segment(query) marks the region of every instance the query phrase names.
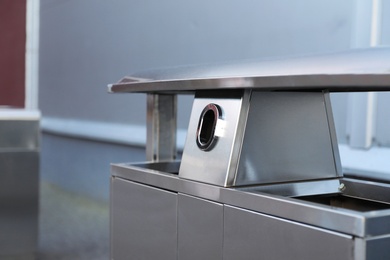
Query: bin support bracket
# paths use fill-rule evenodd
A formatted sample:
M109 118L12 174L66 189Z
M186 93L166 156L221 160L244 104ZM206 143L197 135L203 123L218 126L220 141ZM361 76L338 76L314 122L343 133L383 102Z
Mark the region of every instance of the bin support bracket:
M176 143L177 107L177 95L173 94L147 94L147 132L146 155L146 159L149 161L159 161L172 160L176 159L177 152Z

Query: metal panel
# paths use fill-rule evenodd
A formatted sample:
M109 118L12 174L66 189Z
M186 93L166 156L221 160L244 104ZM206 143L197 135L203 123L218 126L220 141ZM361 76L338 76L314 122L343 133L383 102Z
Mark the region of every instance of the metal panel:
M162 189L175 191L217 202L264 213L265 214L276 216L294 221L328 229L343 233L364 237L370 234L375 236L388 234L388 230L382 228L379 230L374 226L375 230L367 229L366 223L378 224L382 223L382 217L386 216L390 216L389 210L375 210L365 213L302 200L289 198L260 192L256 192L257 188L264 189L264 187L254 186L245 190L228 188L192 181L180 178L177 175L163 172L170 169L176 170L177 162L171 164L157 163L136 164L138 166L133 166L129 164L117 164L112 166L112 175L148 185L162 188ZM299 191L305 193L305 189Z
M229 206L224 206L224 252L223 256L225 260L234 259L257 259L278 260L282 259L301 260L310 260L314 259L323 260L344 260L353 259L353 253L354 245L352 237L323 229L311 227L306 225L237 208Z
M386 260L390 259L390 252L389 247L390 249L390 236L388 235L389 236L376 237L370 238L366 240L366 248L365 246L366 254L366 259L369 260Z
M390 235L385 236L371 237L366 239L364 238L355 238L355 250L354 248L355 260L386 260L390 259Z
M138 184L113 177L111 183L111 259L135 259L139 260L160 259L169 260L176 259L177 253L177 194L175 193Z
M300 182L292 182L271 184L267 185L249 186L245 186L242 188L238 188L238 190L247 192L258 193L262 193L273 194L281 196L292 197L314 195L323 194L334 194L340 192L340 179L331 179L329 180L310 181Z
M239 156L243 132L247 115L250 92L237 91L232 93L228 91L223 93L216 92L206 97L198 96L203 94L198 92L193 105L182 161L179 172L179 177L224 186L231 186L233 183ZM217 122L215 135L219 138L212 150L206 151L200 150L196 143L198 123L203 110L207 106L214 103L220 107L222 111L222 119Z
M361 180L349 178L344 178L342 182L343 182L346 188L343 193L349 196L351 196L360 198L364 198L368 200L384 202L390 204L390 184L371 180L369 181L365 180Z
M39 153L30 151L8 152L2 152L0 151L0 259L6 255L12 256L33 254L36 250L38 233L38 188L39 166Z
M148 94L147 99L147 133L146 156L149 161L171 160L176 159L177 154L176 147L176 131L177 95L168 95Z
M329 94L321 92L259 92L253 91L250 96L250 92L238 92L238 96L227 96L230 92L210 94L206 92L204 98L201 92L197 93L192 111L179 177L224 186L235 186L253 184L275 183L279 182L333 178L342 176L335 130L331 112ZM209 130L217 139L210 150L199 148L196 142L200 126L203 126L203 112L212 105L220 107L222 117L212 121L214 129Z
M335 131L329 124L326 106L330 106L329 99L325 99L323 92L257 92L253 91L247 123L237 176L236 185L240 185L256 183L264 183L325 178L334 178L342 175L340 161L335 158L338 154L333 151L338 148L331 145L337 141L331 138L336 138Z
M218 203L213 202L182 194L179 194L178 201L178 259L183 260L191 260L208 259L213 260L222 259L223 239L223 205Z
M0 120L0 149L37 149L39 146L39 120Z

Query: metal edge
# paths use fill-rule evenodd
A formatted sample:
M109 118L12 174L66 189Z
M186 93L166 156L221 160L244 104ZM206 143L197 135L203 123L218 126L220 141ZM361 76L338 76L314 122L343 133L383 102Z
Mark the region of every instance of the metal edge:
M319 74L297 75L286 75L266 76L244 77L214 78L196 79L162 80L126 83L116 83L108 85L109 92L114 93L124 93L131 92L135 93L164 92L173 92L182 94L191 93L196 90L205 89L225 89L250 88L262 90L327 90L331 92L373 91L390 91L390 74L369 74Z
M261 185L245 187L237 187L237 190L239 190L251 193L264 193L271 194L288 197L297 197L315 195L322 194L320 195L331 194L335 194L340 193L339 187L340 183L338 179L328 179L324 180L306 181L286 183L279 183L275 184Z
M116 93L111 89L115 86L113 85L118 85L116 84L108 84L107 87L107 92L110 93Z
M238 173L238 168L240 161L241 153L245 132L248 116L250 108L250 101L252 93L252 89L247 89L249 90L245 90L241 99L241 108L239 116L237 122L237 126L235 132L234 140L232 144L232 151L230 154L228 172L225 181L224 186L231 186L235 184Z
M385 235L390 233L390 209L386 210L384 210L372 212L367 212L365 215L365 235L368 236L376 236Z
M172 160L176 159L177 155L176 135L177 135L177 95L157 94L147 94L147 127L146 157L148 161Z
M19 108L4 107L0 106L0 122L3 121L39 121L41 117L41 112L38 110L19 109Z
M343 177L342 167L340 155L338 145L336 130L334 121L333 117L333 113L331 104L330 95L328 91L323 91L324 102L325 106L325 110L328 123L328 127L329 129L331 146L333 151L334 164L337 176L339 177Z
M343 182L346 188L345 189L344 194L354 197L368 199L374 201L390 204L390 184L378 182L370 180L361 180L349 178L343 178Z
M109 208L109 217L110 215L109 222L109 239L110 245L113 245L113 237L112 233L113 227L113 217L112 219L113 213L113 205L114 189L112 189L114 180L116 179L116 176L111 176L110 179L110 189ZM110 246L109 253L109 259L113 259L113 248L114 247Z
M322 205L306 201L300 201L299 199L284 197L278 195L274 195L258 193L257 194L244 192L237 190L229 190L224 189L221 193L221 202L230 205L282 218L307 224L318 227L356 236L362 237L366 236L364 227L366 218L364 214L350 210L344 209L337 209L330 206Z
M147 169L141 166L133 165L124 163L122 164L111 164L111 176L117 177L133 181L139 183L146 184L151 186L173 191L177 191L178 184L179 180L178 175L151 169ZM152 162L149 163L152 164Z

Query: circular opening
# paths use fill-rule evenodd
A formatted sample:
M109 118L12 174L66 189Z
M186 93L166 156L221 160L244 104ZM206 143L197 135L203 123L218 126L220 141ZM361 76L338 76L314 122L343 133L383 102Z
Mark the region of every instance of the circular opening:
M216 140L215 131L216 124L220 114L220 109L214 104L208 104L204 109L201 114L199 121L197 132L197 144L200 149L205 150L210 150L213 146L214 145Z

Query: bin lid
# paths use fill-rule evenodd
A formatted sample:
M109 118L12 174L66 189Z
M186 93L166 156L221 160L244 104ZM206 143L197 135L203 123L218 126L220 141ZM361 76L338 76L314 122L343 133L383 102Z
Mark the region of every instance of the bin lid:
M3 121L36 121L40 119L40 112L37 110L31 110L19 108L10 107L6 106L0 106L0 122Z
M161 93L181 93L194 92L195 90L218 89L247 88L266 90L328 90L332 92L359 91L390 91L390 47L375 47L377 48L360 49L328 54L268 60L247 60L235 61L213 64L207 64L150 70L136 73L126 76L116 83L108 85L108 90L113 93L130 92L148 93L152 92Z

